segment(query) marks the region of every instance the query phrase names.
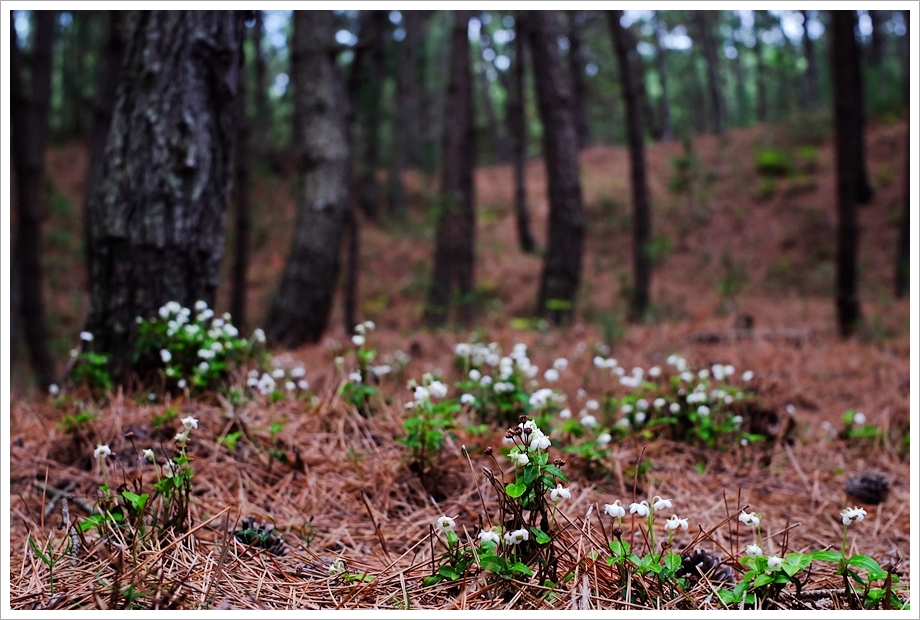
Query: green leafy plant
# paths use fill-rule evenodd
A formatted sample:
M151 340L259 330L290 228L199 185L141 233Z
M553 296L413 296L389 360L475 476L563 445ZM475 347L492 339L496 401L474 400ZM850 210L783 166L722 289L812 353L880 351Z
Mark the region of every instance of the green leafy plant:
M405 437L397 439L411 450L410 468L424 480L436 467L436 459L447 433L454 428L456 415L463 405L455 399L444 399L447 395L447 386L440 381L434 379L429 373L422 378L422 385L417 385L413 380L408 387L413 390L414 399L405 405L413 414L404 420Z
M759 175L773 177L785 177L792 173L795 167L793 158L787 151L780 149L773 148L763 150L757 153L755 157L755 168Z

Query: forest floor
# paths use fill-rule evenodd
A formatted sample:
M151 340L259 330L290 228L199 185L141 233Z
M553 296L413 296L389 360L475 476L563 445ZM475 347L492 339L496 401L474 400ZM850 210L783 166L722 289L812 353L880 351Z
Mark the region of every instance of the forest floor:
M587 227L583 282L573 325L553 330L532 319L542 259L517 251L510 166L477 169L476 335L507 350L523 341L541 372L560 356L571 362L557 384L574 404L579 387L599 399L604 388L591 358L606 345L622 367L664 365L669 354L681 354L695 369L720 363L756 373L751 383L770 426L768 441L715 449L638 434L621 441L599 472L570 459L571 499L562 504L561 535L569 551L560 569L576 577L546 589L520 578L498 586L481 575L422 587L439 549L427 537L438 516L449 515L473 537L483 511L497 511L496 497L479 471L497 466L482 450L500 444L506 427L459 425L440 453L436 486L411 472L402 438L406 381L431 371L454 383L454 344L469 341L472 325L425 332L419 323L431 264L434 223L423 214L435 182L408 172L409 214L362 225L358 318L377 323L368 340L384 361L405 350L409 363L382 382L375 414L365 418L339 394L342 376L332 359L350 342L337 304L323 342L276 354L285 365L303 364L315 401L286 399L269 406L257 399L234 405L218 395L194 399L117 395L98 405L75 387L65 403L34 392L25 369L14 367L11 403L11 602L13 609L116 607L132 599L125 589L132 582L141 607L296 608L631 608L655 602L626 602L607 565L589 552L607 550L609 518L603 526L596 509L618 497L626 504L660 494L692 525L674 541L678 551L697 545L733 564L750 540L734 518L740 508L763 514L763 551L769 555L841 548L840 510L859 503L869 514L849 529L847 552L870 555L909 586L911 569L909 435L910 303L892 296L896 232L903 199L905 124L873 124L867 133L868 171L876 193L872 203L860 208L859 285L864 321L858 336L842 342L836 335L833 295L836 212L832 144L826 135L809 149L801 127L758 127L693 140L696 163L676 194L674 159L686 155L682 143L650 144L647 149L656 251L650 317L642 326L625 323L623 291L631 270L631 226L627 152L621 148L594 146L581 154ZM140 449L175 434L178 418L190 415L200 422L188 446L195 465L189 532L130 559L87 533L79 553L49 569L29 547L29 538L58 547L67 544L55 488L72 493L71 515L83 517L103 481L91 450L103 442L111 446L119 480L152 482L156 474L140 467L125 433L132 431ZM49 155L52 205L44 226L45 264L53 349L63 365L82 327L88 305L81 259L80 208L87 153L81 144L57 148ZM293 218L292 179L254 161L253 256L249 274L249 317L264 317L286 258ZM834 568L811 572L807 587L820 595L773 600L776 607L846 607ZM533 232L542 248L548 208L542 160L532 160L526 173ZM890 480L890 494L879 506L865 505L843 491L848 477L877 470ZM231 534L245 516L272 524L287 553L245 544ZM779 148L792 155L794 170L782 177L766 178L754 169L758 151ZM669 604L676 608L720 608L704 584ZM862 411L875 437L846 438L845 411ZM69 435L58 426L63 416L90 410L99 416ZM231 409L247 430L231 452L224 440L232 426ZM155 416L174 415L161 437L152 427ZM339 557L345 561L345 576L327 570ZM224 311L230 288L221 288L217 310ZM638 522L627 519L626 537L637 533ZM508 460L498 456L507 477L514 471ZM563 443L554 437L553 459Z

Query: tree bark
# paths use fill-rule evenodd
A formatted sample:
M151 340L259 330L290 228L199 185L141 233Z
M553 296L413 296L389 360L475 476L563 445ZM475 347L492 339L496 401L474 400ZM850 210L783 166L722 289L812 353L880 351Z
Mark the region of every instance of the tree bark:
M620 22L622 11L612 11L608 14L610 28L618 61L626 111L626 128L630 157L631 184L634 212L634 237L633 241L634 279L630 310L630 319L635 322L642 320L648 307L651 267L648 257L647 248L650 238L651 221L645 163L643 135L641 130L639 100L635 76L631 70L630 54L635 50L627 45L627 37Z
M83 221L84 254L86 263L87 289L91 294L93 285L93 247L90 223L93 219L90 213L90 199L94 194L101 180L105 156L105 149L112 118L117 89L121 77L126 45L125 36L125 11L109 11L109 26L108 37L99 63L93 123L90 145L90 158L84 190Z
M428 326L443 326L447 321L454 288L459 294L460 320L466 322L471 318L471 297L474 279L475 217L474 196L475 134L468 26L471 14L468 10L455 11L451 39L450 74L444 118L448 119L444 133L440 212L436 232L434 266L423 321Z
M718 135L722 133L724 120L724 107L720 84L717 53L711 30L710 11L699 11L695 13L697 26L701 39L706 66L708 86L711 103L710 109L713 132Z
M554 13L550 11L532 11L525 16L531 46L539 112L543 126L543 151L546 168L550 209L547 225L547 246L538 297L537 314L557 325L568 323L572 318L581 277L584 227L583 205L578 154L578 146L569 81L563 71L557 43L557 27Z
M334 51L334 15L328 11L294 11L294 27L293 82L300 126L295 128L299 153L300 196L292 248L284 270L280 287L267 319L266 334L269 341L291 348L305 343L318 341L327 325L339 268L339 249L349 198L349 151L346 117L341 105L341 92Z
M568 19L569 65L572 83L572 88L575 110L575 118L579 149L583 149L590 145L590 130L587 101L587 87L585 77L585 61L583 45L581 36L582 26L578 20L580 11L566 11Z
M417 62L417 49L421 36L421 17L419 11L406 11L403 15L406 35L400 46L397 74L396 105L396 124L393 139L394 147L390 156L391 166L388 182L388 205L391 213L403 213L406 208L403 175L407 159L414 146L415 136L412 128L416 121L417 103L415 92L415 70Z
M737 107L736 119L737 126L746 126L748 123L749 111L749 102L746 89L746 79L741 54L742 54L743 44L735 38L734 44L737 51L737 55L730 64L735 80Z
M858 232L856 200L858 165L856 149L857 116L856 99L853 94L856 89L856 72L852 69L857 60L854 32L855 20L853 11L831 11L830 40L834 94L835 140L838 222L836 294L837 317L839 333L845 338L853 334L858 324L861 312L857 289L857 264Z
M803 39L803 45L806 64L805 84L806 100L806 109L813 111L818 107L818 93L817 64L815 59L814 44L808 32L808 11L800 11L803 17L803 26L804 30Z
M854 138L855 142L857 171L856 186L856 200L858 205L865 205L872 201L874 191L870 183L867 169L865 147L865 115L864 92L862 71L861 52L859 44L854 42L853 48L855 57L855 61L852 66L855 86L853 92L856 128ZM853 36L855 42L855 27L854 26ZM856 22L855 16L852 21Z
M243 13L227 11L138 11L132 21L126 57L106 149L102 178L90 201L92 239L95 246L92 299L86 330L95 336L91 347L109 354L110 370L121 381L132 371L144 372L146 360L133 360L137 316L148 316L169 300L190 306L200 299L213 306L224 239L224 222L232 175L240 42L243 32Z
M31 95L27 95L22 83L22 63L14 24L11 18L11 50L12 148L15 160L17 196L17 215L15 240L13 276L14 281L12 330L18 329L17 323L21 320L29 350L31 364L42 386L46 387L54 381L55 369L49 350L43 291L43 276L41 264L41 183L44 172L44 155L48 133L54 29L57 13L53 11L33 11L32 21L34 36L31 69Z
M661 95L658 102L661 134L661 141L665 142L669 142L673 140L673 133L668 96L666 72L665 66L664 49L662 42L662 35L666 32L664 24L659 20L657 12L655 12L654 20L656 48L655 52L656 74L657 72L661 91Z
M883 31L883 25L885 18L883 11L873 10L868 10L867 12L871 21L872 31L868 60L873 66L877 66L882 60L884 56L885 40L885 35Z
M236 145L234 155L234 239L233 265L232 270L230 311L236 327L244 330L246 321L247 274L249 258L250 214L250 160L252 156L250 149L250 123L247 110L247 90L245 49L241 40L240 59L240 74L236 102Z
M508 150L502 129L498 121L486 68L480 60L476 65L478 69L474 69L481 97L487 125L489 142L492 152L492 161L503 163L508 160ZM482 48L480 42L480 59L482 56Z
M524 84L526 47L525 42L526 32L521 29L521 15L516 13L515 24L514 54L508 93L506 116L509 130L514 181L515 213L519 245L522 252L531 253L535 251L536 245L531 231L529 215L526 198L526 172L527 138L526 108L524 104Z
M252 39L255 52L254 61L255 76L254 99L256 116L254 125L257 137L256 141L259 146L265 146L270 133L271 121L271 113L269 108L267 95L268 87L266 80L266 61L262 48L263 34L263 18L262 11L254 11L255 23L252 29Z

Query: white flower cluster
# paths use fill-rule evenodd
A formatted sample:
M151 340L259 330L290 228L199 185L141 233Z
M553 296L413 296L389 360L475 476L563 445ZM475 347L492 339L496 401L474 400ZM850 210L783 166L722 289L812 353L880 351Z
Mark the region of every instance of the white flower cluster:
M288 371L277 365L279 360L273 360L274 367L271 373L265 372L261 373L255 369L249 371L246 382L247 387L258 390L262 396L273 394L279 382L283 381L282 385L287 392L304 391L309 389L309 382L304 378L307 371L301 366L295 366Z

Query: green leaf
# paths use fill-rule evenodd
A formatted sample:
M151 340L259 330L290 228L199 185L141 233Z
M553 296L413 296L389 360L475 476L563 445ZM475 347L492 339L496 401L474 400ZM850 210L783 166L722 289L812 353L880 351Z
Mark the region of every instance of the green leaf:
M665 568L672 574L677 571L680 567L682 563L682 559L679 554L673 553L669 553L665 558Z
M839 552L827 550L828 551L819 551L811 553L811 557L815 560L822 561L838 563L842 561L842 556Z
M516 562L510 566L510 570L518 573L525 574L529 576L533 576L533 571L526 565L520 562Z
M506 485L506 491L510 498L517 498L524 494L526 490L526 486L524 484L513 483Z
M551 542L551 537L546 533L536 527L532 526L531 525L530 530L534 535L537 543L541 545Z
M553 465L547 465L544 469L545 472L554 476L560 479L563 483L567 483L568 479L566 475L557 467Z
M737 602L738 600L735 595L732 591L723 589L718 591L718 595L724 604L732 604Z
M521 477L521 481L525 484L530 484L538 477L539 473L539 469L532 464L528 464L524 469Z
M507 569L507 564L504 558L493 555L479 555L479 563L483 570L499 573L505 572Z
M453 567L447 566L442 566L437 571L439 575L443 577L451 580L455 580L459 578L460 574L455 571Z
M789 553L784 559L782 566L784 572L791 577L801 570L809 566L812 558L811 554Z
M444 578L440 575L433 575L431 576L427 576L423 578L423 586L430 586L436 584Z
M774 582L774 578L773 575L767 574L759 574L754 580L752 584L752 588L757 588Z
M616 556L621 557L629 554L630 550L630 546L628 542L623 542L616 540L610 541L609 545L611 550Z
M870 573L870 579L872 579L871 575L872 573L881 574L883 579L887 574L881 567L877 561L870 557L865 555L856 555L849 558L848 563L849 565L866 570Z

